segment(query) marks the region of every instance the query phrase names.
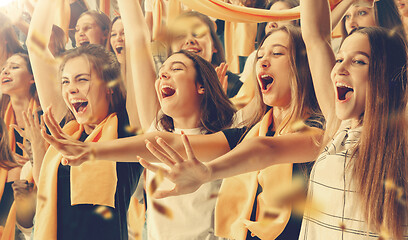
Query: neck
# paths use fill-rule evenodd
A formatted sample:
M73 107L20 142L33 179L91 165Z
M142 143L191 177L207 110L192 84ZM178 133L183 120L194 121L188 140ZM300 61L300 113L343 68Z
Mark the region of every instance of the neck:
M16 119L16 122L18 126L24 126L23 113L24 111L27 112L29 105L30 100L31 98L28 93L28 95L14 96L10 96L10 101L13 108Z
M190 115L185 117L181 117L173 118L174 126L175 128L184 129L190 129L197 128L201 125L199 124L200 120L200 114L195 114L197 115Z
M85 125L84 123L83 127L84 125L84 130L87 135L90 135L94 129L95 129L98 124L87 124Z
M284 119L289 113L289 107L273 107L273 121L275 130L277 130Z

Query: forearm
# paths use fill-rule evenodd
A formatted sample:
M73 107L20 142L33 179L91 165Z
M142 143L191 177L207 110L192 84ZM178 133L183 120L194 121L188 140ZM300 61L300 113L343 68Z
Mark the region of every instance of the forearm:
M126 82L127 80L128 98L136 100L138 114L142 128L146 131L156 115L159 106L154 85L156 77L153 58L150 49L150 34L138 1L136 0L119 0L118 2L125 31L126 45ZM133 26L139 26L136 28Z
M16 220L19 225L25 228L31 228L33 225L33 219L35 214L36 206L36 198L34 197L27 197L29 198L17 199L15 200L16 208Z
M302 36L304 41L306 45L314 45L318 41L323 41L330 42L331 34L331 25L329 5L328 0L300 0L301 12L301 17L300 19L302 24L301 26Z
M344 15L348 9L356 0L343 0L338 4L336 5L331 14L332 19L331 20L333 30L341 21Z
M245 173L263 169L272 165L290 163L313 162L319 152L320 146L316 141L320 141L322 135L322 131L318 131L312 135L306 134L292 134L284 136L270 137L256 137L243 142L231 151L224 155L207 164L210 169L211 175L210 181L229 177Z
M91 143L90 147L92 154L94 154L95 159L109 160L119 162L133 162L137 161L136 155L150 161L158 162L157 158L152 155L146 147L145 138L153 144L159 149L161 149L159 145L156 142L156 136L161 138L183 156L186 156L180 135L166 132L154 132L133 137L119 139L108 142ZM229 151L228 143L223 133L215 133L217 134L203 135L199 135L189 136L189 139L195 154L200 161L209 161L214 159Z

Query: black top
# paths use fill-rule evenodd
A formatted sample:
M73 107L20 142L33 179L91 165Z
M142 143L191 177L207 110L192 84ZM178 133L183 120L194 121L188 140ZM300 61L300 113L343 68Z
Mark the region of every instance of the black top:
M302 215L298 214L294 214L292 210L290 218L285 228L281 234L275 240L292 240L298 239L300 233L302 220ZM245 126L244 128L239 128L223 130L223 132L228 142L231 149L235 148L242 140L248 132L248 130ZM302 174L307 182L313 163L293 163L292 176L296 177ZM321 123L323 119L314 116L309 118L304 123L310 127L313 127L323 129L323 125ZM263 191L262 187L258 184L257 192L256 194L250 219L252 221L256 221L257 209L257 198L259 194ZM246 240L259 240L261 239L255 236L251 236L251 232L248 230ZM275 132L270 129L269 128L266 136L274 136ZM305 193L307 190L305 188Z
M131 197L136 187L143 169L139 163L116 163L117 179L117 187L115 195L115 208L106 207L105 211L101 214L95 212L99 205L82 204L71 206L70 189L70 166L59 165L58 174L58 179L57 228L57 236L59 240L63 239L70 240L74 239L79 240L91 239L106 240L128 240L127 219L127 212ZM129 124L127 114L118 115L118 138L122 138L132 136L124 128ZM87 136L84 132L81 136L80 141L84 141Z
M243 84L239 79L239 76L229 71L227 71L226 74L228 77L228 83L227 94L228 98L231 98L235 96L238 92Z
M7 182L4 187L3 195L2 196L0 202L0 226L3 226L4 228L10 209L12 204L14 200L13 190L11 185L12 185L13 182Z

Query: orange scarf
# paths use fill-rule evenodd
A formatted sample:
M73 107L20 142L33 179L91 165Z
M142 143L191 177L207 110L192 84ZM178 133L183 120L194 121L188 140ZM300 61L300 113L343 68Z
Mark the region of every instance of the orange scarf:
M14 129L9 127L12 124L16 124L16 121L14 111L12 106L10 101L4 114L4 121L6 126L8 130L9 144L11 151L15 153L16 148L15 146L16 144L15 140ZM16 215L16 211L15 207L13 203L10 209L8 217L0 239L3 240L14 240L15 231ZM5 189L4 188L7 181L8 170L0 168L0 200ZM29 103L29 109L33 109L32 110L34 114L39 106L37 102L32 98ZM27 179L31 182L33 181L32 176ZM25 139L23 139L23 144L25 143Z
M274 10L250 8L242 6L234 5L225 2L221 0L181 0L183 4L190 8L194 10L215 18L220 19L227 21L234 22L250 22L255 23L299 19L300 15L299 7L286 10ZM330 0L330 5L332 10L341 0Z
M264 240L275 239L284 229L291 215L291 206L274 206L275 198L274 190L278 189L282 185L287 185L292 183L292 164L280 164L269 167L265 169L224 179L218 197L215 212L215 232L216 236L240 240L246 238L248 229L255 235ZM258 136L265 136L271 123L273 118L271 109L263 118L261 122L254 126L243 140ZM256 221L250 221L252 211L259 183L263 190L257 197L257 214ZM264 218L264 214L271 210L278 213L276 218Z
M71 205L86 204L94 204L115 207L115 197L117 181L116 168L116 163L111 161L88 161L77 167L71 167L71 174L70 178L71 184ZM34 230L35 239L47 239L51 240L57 238L57 191L58 169L62 156L56 149L50 146L45 155L41 168L38 184L36 222ZM92 142L105 141L117 139L117 128L118 120L115 113L109 116L97 126L87 138L84 142ZM79 139L83 131L83 126L78 124L76 121L70 121L63 129L64 132L76 139Z

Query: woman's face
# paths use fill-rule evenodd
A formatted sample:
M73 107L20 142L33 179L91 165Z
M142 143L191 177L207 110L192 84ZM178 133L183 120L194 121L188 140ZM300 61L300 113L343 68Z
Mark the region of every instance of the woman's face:
M336 57L336 63L332 70L331 76L336 95L336 114L338 118L342 120L349 119L359 120L365 108L365 102L367 91L367 84L369 80L369 66L371 50L369 41L366 35L359 33L355 33L345 39Z
M352 5L347 11L344 17L345 21L345 28L347 33L350 34L351 31L356 28L360 27L364 27L377 26L374 9L373 7L354 5Z
M265 27L265 34L267 34L273 29L274 29L287 25L291 25L292 23L293 22L289 20L287 21L283 21L269 22ZM285 2L281 1L277 1L271 6L270 10L274 10L272 11L279 10L285 10L290 9L289 5Z
M196 83L196 71L193 62L183 54L179 53L180 54L174 54L168 58L159 70L159 77L156 81L155 88L156 86L156 92L163 112L174 119L178 117L185 118L190 116L200 111L201 96L204 92L204 88L199 84Z
M395 0L395 3L401 16L404 17L408 17L408 4L407 0Z
M106 34L96 22L94 18L90 15L89 14L85 14L78 19L77 24L75 28L75 38L76 44L77 46L81 46L91 44L96 44L103 45L107 37Z
M115 22L112 26L112 28L110 38L110 43L113 50L118 60L121 64L125 63L126 58L125 51L125 40L124 29L123 24L121 19L119 19L115 21Z
M269 106L280 107L285 107L289 106L291 99L291 80L294 76L291 70L289 55L289 37L287 33L283 31L277 31L266 38L258 52L258 58L256 64L256 74L259 86L261 90L264 103Z
M84 57L80 56L67 61L63 69L61 82L62 86L62 93L65 103L74 115L78 123L86 125L95 125L100 123L108 115L109 109L109 102L107 96L110 93L104 81L100 79L88 60Z
M185 17L179 19L174 22L172 29L173 29L172 34L174 34L173 40L171 43L171 48L172 52L177 52L181 50L185 50L194 53L198 55L209 62L211 62L213 53L217 52L214 46L209 27L205 24L197 17Z
M24 58L18 55L14 55L8 58L6 62L3 66L0 74L1 84L1 90L3 94L11 95L24 95L26 96L30 94L30 88L34 81L33 75L29 72L27 68L27 64Z

